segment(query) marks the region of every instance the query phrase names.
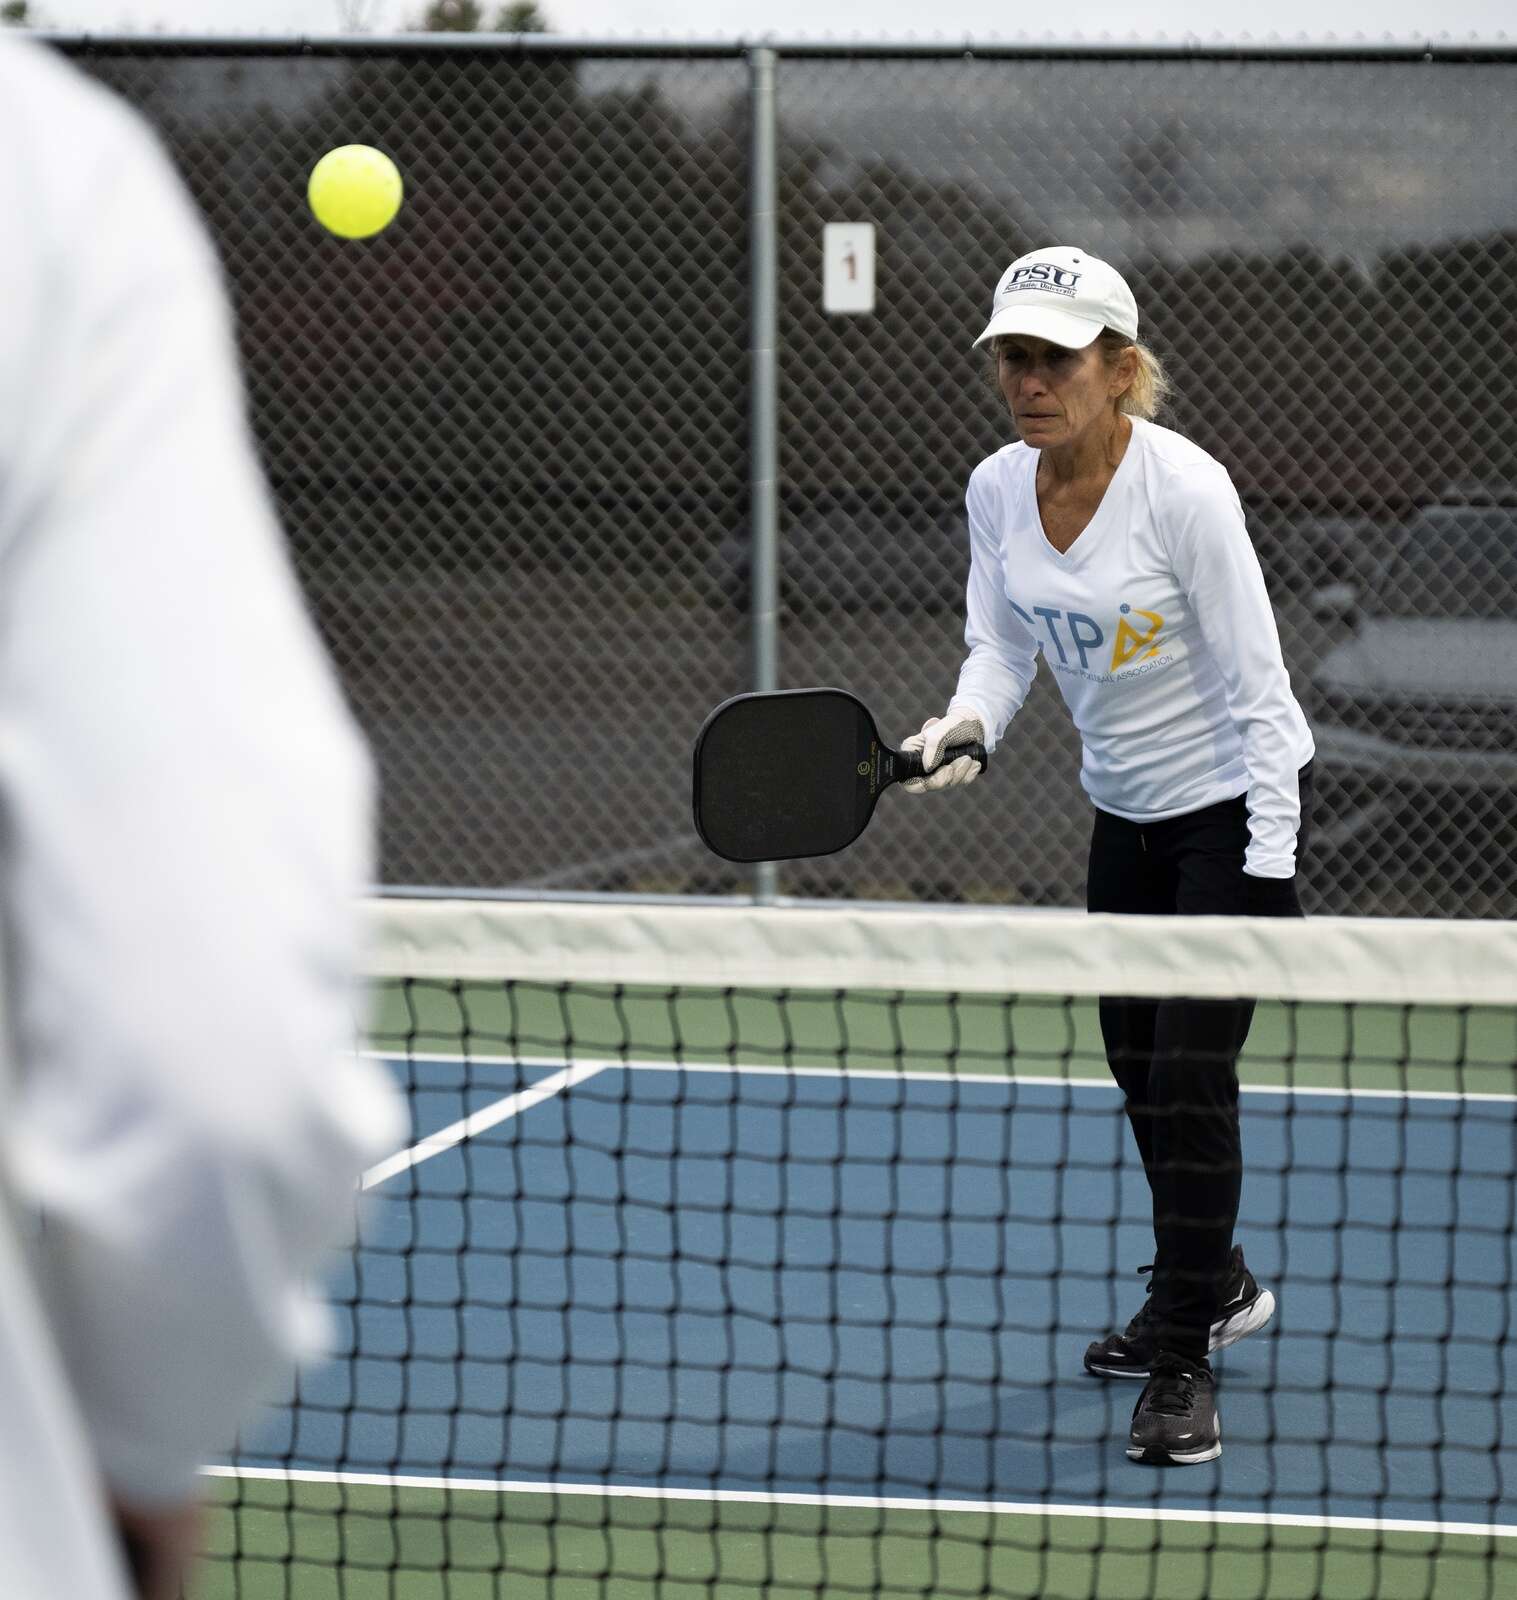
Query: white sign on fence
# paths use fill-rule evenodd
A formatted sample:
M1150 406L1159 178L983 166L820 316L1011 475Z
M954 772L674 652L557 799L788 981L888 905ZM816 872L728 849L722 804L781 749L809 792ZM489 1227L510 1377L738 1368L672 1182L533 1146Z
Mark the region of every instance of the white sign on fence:
M869 314L875 310L875 227L868 223L828 223L823 226L823 310L829 314Z

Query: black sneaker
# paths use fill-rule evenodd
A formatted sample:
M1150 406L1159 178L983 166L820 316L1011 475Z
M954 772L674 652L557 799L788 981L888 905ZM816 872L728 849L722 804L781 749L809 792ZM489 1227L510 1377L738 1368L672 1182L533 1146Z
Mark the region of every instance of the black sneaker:
M1087 1372L1099 1377L1148 1378L1155 1347L1155 1320L1152 1315L1150 1299L1146 1298L1143 1304L1122 1333L1113 1333L1103 1340L1091 1343L1085 1352L1084 1365ZM1138 1269L1140 1274L1149 1274L1153 1270L1151 1264Z
M1216 1405L1214 1376L1207 1362L1190 1362L1170 1352L1159 1352L1154 1356L1152 1373L1135 1407L1126 1454L1134 1461L1156 1465L1189 1465L1213 1460L1221 1454L1220 1424Z
M1223 1349L1265 1326L1273 1314L1276 1302L1271 1292L1261 1288L1246 1265L1241 1247L1234 1245L1225 1301L1210 1331L1209 1354ZM1084 1357L1085 1370L1098 1377L1149 1378L1156 1345L1156 1334L1150 1301L1146 1301L1124 1330L1089 1345ZM1139 1273L1150 1273L1152 1266L1144 1266Z
M1209 1354L1228 1347L1265 1326L1273 1315L1276 1304L1273 1294L1260 1286L1246 1265L1241 1247L1235 1245L1232 1252L1231 1267L1223 1304L1210 1330Z

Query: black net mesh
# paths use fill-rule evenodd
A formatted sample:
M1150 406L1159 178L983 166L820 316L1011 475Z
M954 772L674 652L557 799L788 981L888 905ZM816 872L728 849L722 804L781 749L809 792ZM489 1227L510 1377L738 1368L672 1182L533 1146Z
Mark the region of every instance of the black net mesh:
M1031 917L963 934L954 918L836 929L825 911L710 932L701 912L605 911L595 940L609 971L669 969L664 982L490 977L488 908L396 908L372 1042L410 1096L414 1143L370 1172L361 1244L337 1275L338 1346L218 1469L204 1597L859 1595L1279 1600L1497 1599L1515 1582L1512 1209L1517 1013L1511 1002L1386 1001L1385 956L1354 933L1215 928L1186 945L1173 979L1214 994L1213 963L1267 985L1276 941L1316 940L1300 967L1314 997L1380 975L1372 1000L1131 998L1118 1013L1126 1046L1157 1027L1128 1111L1150 1120L1148 1176L1108 1069L1091 970L1069 961L1070 993L992 993L987 973L1060 938L1112 971L1129 938ZM1130 1460L1132 1411L1161 1347L1199 1337L1212 1351L1222 1454L1181 1467ZM515 924L530 970L577 970L585 928L548 917ZM1231 1041L1251 1021L1239 1066L1242 1194L1230 1262L1227 1188L1240 1166L1211 1143L1229 1104ZM1437 994L1437 968L1498 975L1511 941L1441 956L1426 942L1396 958ZM760 979L738 988L709 982L707 951L770 951ZM1198 1329L1176 1289L1210 1249L1223 1275ZM946 938L961 991L899 989L901 960L937 971ZM1145 1319L1120 1352L1086 1356L1134 1317Z

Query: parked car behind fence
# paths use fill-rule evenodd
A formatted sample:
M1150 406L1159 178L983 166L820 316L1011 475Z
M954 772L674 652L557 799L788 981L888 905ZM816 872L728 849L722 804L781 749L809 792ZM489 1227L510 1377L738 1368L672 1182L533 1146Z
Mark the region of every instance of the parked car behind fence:
M1382 574L1367 588L1346 580L1322 586L1313 599L1319 617L1342 624L1348 635L1323 657L1312 678L1308 706L1328 795L1337 797L1337 827L1343 837L1382 823L1389 812L1410 801L1432 802L1450 810L1487 795L1506 813L1517 779L1517 498L1494 492L1425 507L1410 518Z

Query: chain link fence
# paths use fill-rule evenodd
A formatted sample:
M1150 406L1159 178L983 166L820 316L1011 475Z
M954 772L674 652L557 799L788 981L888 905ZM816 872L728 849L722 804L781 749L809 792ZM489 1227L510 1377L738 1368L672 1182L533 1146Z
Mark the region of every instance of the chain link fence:
M1010 432L971 345L1004 264L1035 244L1072 241L1120 265L1179 389L1170 422L1227 463L1245 501L1295 684L1317 730L1321 805L1310 901L1335 913L1513 916L1517 761L1517 174L1508 137L1517 52L954 51L905 47L778 50L780 673L784 686L830 683L857 691L897 736L943 706L962 652L963 485ZM688 892L741 892L749 879L704 855L689 825L689 748L706 710L749 684L750 63L745 51L454 38L319 44L58 41L156 123L216 232L236 296L256 428L306 589L382 768L384 880L395 885ZM934 802L888 795L867 837L844 856L783 868L779 887L793 894L1080 904L1090 808L1077 787L1078 744L1046 672L984 782ZM409 189L401 220L377 242L353 246L326 237L304 211L303 181L322 152L343 142L375 143L398 159ZM827 316L820 297L821 229L830 221L872 222L879 242L875 314Z

